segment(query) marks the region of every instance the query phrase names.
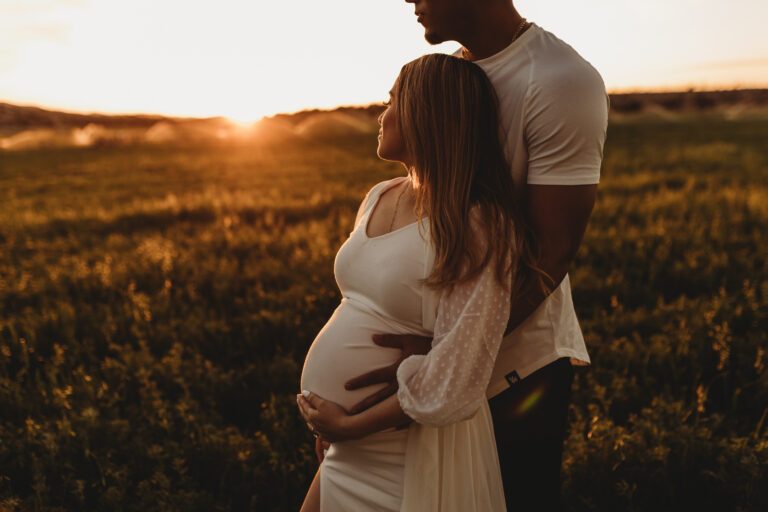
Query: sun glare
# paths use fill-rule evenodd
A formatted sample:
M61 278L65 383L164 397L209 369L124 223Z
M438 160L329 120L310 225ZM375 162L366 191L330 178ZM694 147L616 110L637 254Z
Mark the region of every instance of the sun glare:
M456 50L456 42L432 47L423 40L423 29L413 17L413 6L402 1L368 2L345 0L276 2L151 0L4 0L0 5L0 101L34 104L74 111L114 113L152 113L201 117L222 116L246 124L271 114L313 108L332 108L341 104L364 104L376 101L386 93L402 64L426 52ZM715 0L701 0L695 25L680 22L690 19L690 1L672 5L651 0L641 7L621 2L606 5L603 0L586 0L582 2L518 0L514 4L530 19L566 40L601 72L609 89L768 85L768 39L763 36L762 20L768 17L768 2L748 0L730 8L729 15L739 19L737 38L718 16L719 10L705 8ZM652 24L655 36L649 39L639 27ZM722 34L714 43L712 33Z
M248 130L252 128L259 120L249 117L241 117L225 116L226 119L235 127L241 130Z

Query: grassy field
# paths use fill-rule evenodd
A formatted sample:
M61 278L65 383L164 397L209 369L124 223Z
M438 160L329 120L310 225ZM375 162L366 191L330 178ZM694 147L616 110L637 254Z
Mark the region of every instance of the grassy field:
M373 183L402 173L398 167L375 159L375 135L336 140L127 146L0 152L0 510L209 511L296 511L315 469L310 436L298 417L294 398L305 351L340 299L331 270L335 253L350 231L359 201ZM637 119L611 123L598 204L571 276L575 300L594 365L577 371L564 467L564 494L569 510L768 510L768 340L768 121L725 121L715 118L669 121Z

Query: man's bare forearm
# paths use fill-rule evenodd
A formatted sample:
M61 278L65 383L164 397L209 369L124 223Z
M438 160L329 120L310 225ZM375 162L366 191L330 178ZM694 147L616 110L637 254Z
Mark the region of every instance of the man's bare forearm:
M512 298L509 322L506 331L506 335L519 326L541 305L548 295L558 288L568 271L575 257L584 235L597 195L597 184L593 185L528 185L527 218L540 250L540 257L537 264L550 278L545 278L546 292L534 280L525 289Z
M555 290L561 283L568 271L570 265L570 261L552 265L541 265L542 270L544 270L552 280L544 278L548 289L546 294L542 287L534 283L512 298L509 321L505 332L505 336L507 335L520 325L543 303L547 296Z

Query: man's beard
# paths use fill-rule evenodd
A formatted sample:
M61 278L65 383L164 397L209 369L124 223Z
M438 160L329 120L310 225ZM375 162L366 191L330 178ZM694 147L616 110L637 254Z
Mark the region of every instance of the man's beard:
M426 31L424 37L427 42L434 45L440 44L448 40L440 34L435 32Z

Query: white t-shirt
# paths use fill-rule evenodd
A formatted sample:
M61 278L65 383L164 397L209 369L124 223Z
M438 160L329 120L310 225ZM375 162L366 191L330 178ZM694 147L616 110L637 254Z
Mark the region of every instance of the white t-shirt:
M536 24L532 24L519 38L503 50L487 58L475 61L485 72L494 86L498 99L507 160L510 164L515 186L598 184L607 126L609 102L604 83L598 72L571 47ZM502 342L487 392L488 399L499 393L515 382L561 357L569 357L574 364L589 364L590 360L573 305L569 278L567 274L558 288L550 294L528 319L505 338Z

